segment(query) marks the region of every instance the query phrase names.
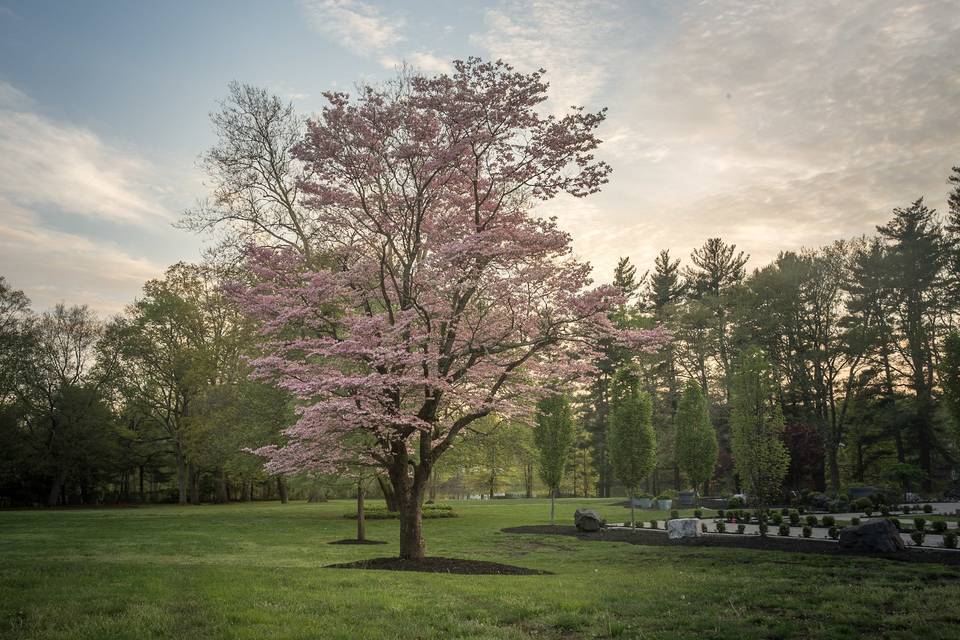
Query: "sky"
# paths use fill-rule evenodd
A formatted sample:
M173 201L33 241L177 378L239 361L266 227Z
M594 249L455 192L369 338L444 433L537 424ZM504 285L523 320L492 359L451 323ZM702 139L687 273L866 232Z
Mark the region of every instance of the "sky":
M609 109L600 154L615 170L603 193L584 199L558 198L537 208L540 215L556 215L573 237L575 253L594 264L596 280L608 281L619 256L628 256L644 272L662 248L684 258L708 237L719 236L750 254L752 267L762 265L782 250L820 246L836 239L872 233L893 209L921 197L943 211L950 168L960 161L960 0L891 1L591 0L376 2L372 0L174 0L169 2L0 0L0 274L31 298L36 309L84 302L103 315L119 312L136 297L144 283L178 260L199 260L205 239L172 224L208 192L197 159L215 140L208 116L233 80L263 86L290 101L305 115L320 110L323 92L390 78L402 62L431 74L447 71L451 60L472 55L503 59L523 71L546 67L551 97L545 108L558 114L570 105Z

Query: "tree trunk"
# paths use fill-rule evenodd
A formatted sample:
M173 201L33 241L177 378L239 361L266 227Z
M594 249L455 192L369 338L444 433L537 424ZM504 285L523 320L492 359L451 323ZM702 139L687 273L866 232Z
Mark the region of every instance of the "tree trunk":
M139 498L141 504L145 502L144 479L144 465L139 465Z
M242 478L241 501L248 502L252 500L252 492L253 482Z
M397 512L400 510L396 493L392 485L382 476L378 474L377 476L377 480L384 497L388 511L393 512Z
M199 479L199 474L195 466L190 462L188 469L190 492L190 503L193 505L200 505Z
M831 489L835 495L839 495L840 491L840 476L837 451L835 445L830 447L828 458Z
M555 499L556 489L551 486L550 493L550 518L552 527L555 523Z
M365 531L364 492L362 479L358 481L357 490L357 540L363 542L366 540Z
M633 492L630 492L629 497L630 505L630 509L631 527L635 529L636 528L635 511L634 499Z
M187 505L187 497L188 483L186 461L184 456L178 451L176 455L177 459L178 502L179 505Z
M56 507L60 499L61 491L64 478L64 474L58 471L52 480L50 490L48 495L47 504L48 507Z
M226 475L223 469L218 469L215 480L216 494L215 498L217 503L223 504L228 502L229 498L227 488L227 484Z
M288 504L288 495L287 486L285 480L283 476L277 475L277 488L281 504Z

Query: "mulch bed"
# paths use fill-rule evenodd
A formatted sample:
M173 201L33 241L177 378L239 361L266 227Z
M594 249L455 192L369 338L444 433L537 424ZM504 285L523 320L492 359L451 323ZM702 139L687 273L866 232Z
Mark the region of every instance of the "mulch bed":
M960 552L934 549L909 549L905 552L889 554L867 554L843 549L836 543L791 537L728 534L703 536L672 540L662 531L645 530L605 529L592 533L581 532L572 526L531 525L502 529L504 533L571 536L583 540L595 541L618 542L649 546L668 546L732 548L845 556L866 556L913 563L930 563L955 566L960 566Z
M346 539L334 541L329 542L328 544L341 545L376 545L387 544L386 541L368 540L359 540L354 538L352 539Z
M382 557L347 563L329 565L325 568L383 570L478 575L551 575L548 572L493 562L439 557L430 557L416 560L393 557Z

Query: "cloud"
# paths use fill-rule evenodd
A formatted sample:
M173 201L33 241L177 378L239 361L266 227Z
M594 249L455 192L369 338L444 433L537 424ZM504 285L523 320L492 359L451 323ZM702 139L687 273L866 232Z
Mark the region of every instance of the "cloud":
M170 215L154 198L152 193L156 187L150 184L152 173L150 167L141 159L110 146L89 130L57 122L31 111L32 104L28 97L11 85L0 82L0 191L8 200L24 206L52 206L64 213L126 224L149 225L170 221Z
M430 52L417 51L412 53L407 56L407 61L417 69L426 74L433 74L448 73L451 69L451 65L448 61Z
M584 4L558 3L541 16L534 5L507 4L489 13L487 30L477 38L493 54L562 70L552 88L560 104L573 101L610 108L601 155L615 167L610 185L590 202L596 217L584 223L582 211L560 200L545 207L574 233L576 251L599 267L598 277L608 277L619 255L630 255L646 269L659 248L671 248L681 256L710 236L720 235L753 255L755 266L775 257L778 251L868 233L889 217L891 209L921 196L942 209L950 167L960 162L960 67L954 62L960 47L960 14L952 0L843 2L838 0L817 3L725 0L672 5L653 25L637 4L613 6L614 22L637 26L632 34L612 27L607 13L596 23L583 17ZM580 20L588 24L581 35L569 31Z
M471 36L471 41L487 50L492 58L500 58L524 71L530 71L543 67L547 69L547 77L551 84L551 103L556 111L564 111L571 105L593 107L598 96L623 70L620 60L629 48L629 36L623 30L625 26L615 18L625 10L619 3L607 1L585 2L573 0L535 0L531 2L511 2L485 12L486 31ZM634 24L632 33L636 35L639 25Z
M102 314L118 313L133 300L145 281L162 273L163 266L142 257L136 257L112 243L101 240L95 241L78 234L63 231L44 225L38 216L0 195L0 269L14 287L25 290L31 299L35 309L49 308L60 301L69 304L86 304Z
M361 56L376 59L385 67L392 67L397 63L388 53L403 38L400 32L403 26L403 20L396 18L389 18L381 14L378 9L360 0L303 0L302 5L314 29L321 33L330 37L340 45Z

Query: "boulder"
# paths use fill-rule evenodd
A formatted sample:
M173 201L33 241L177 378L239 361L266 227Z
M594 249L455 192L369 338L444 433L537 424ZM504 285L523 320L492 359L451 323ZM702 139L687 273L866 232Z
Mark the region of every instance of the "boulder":
M574 516L574 522L577 529L584 532L594 532L599 530L604 526L605 522L601 516L595 510L584 510L576 509Z
M680 518L667 520L666 527L669 539L678 539L692 537L700 537L702 534L699 518Z
M896 527L888 519L876 519L857 526L845 527L839 534L839 544L841 548L853 551L880 553L889 553L906 551L906 547Z

